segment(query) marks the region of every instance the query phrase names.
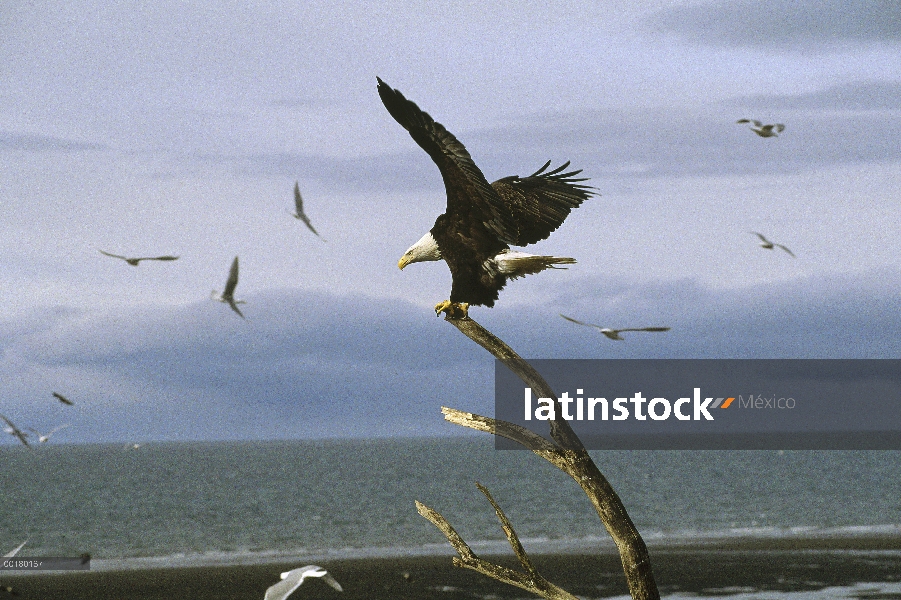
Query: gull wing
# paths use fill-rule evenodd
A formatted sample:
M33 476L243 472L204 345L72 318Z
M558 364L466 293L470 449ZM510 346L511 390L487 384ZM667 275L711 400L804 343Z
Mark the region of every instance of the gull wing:
M634 331L649 332L663 332L668 331L672 328L668 327L646 327L642 328L627 328L615 330L618 332Z
M275 584L267 589L263 600L284 600L300 586L307 577L321 577L326 583L334 588L338 591L343 591L340 585L324 568L313 565L298 568L282 574L282 581Z
M322 576L323 581L324 581L333 588L340 592L343 592L343 589L339 583L328 573Z
M146 260L169 261L173 261L178 259L178 256L174 256L164 255L166 256L150 257L143 257L135 259L139 261L142 260Z
M294 188L294 195L296 211L296 214L299 215L303 214L303 203L299 188L299 181L296 181Z
M52 392L52 396L56 398L61 402L66 405L72 406L74 403L62 395L56 392Z
M298 577L297 578L289 577L267 588L264 596L264 600L283 600L292 594L302 583L302 579Z
M233 298L234 291L238 283L239 271L239 260L237 255L233 260L225 287L221 296L226 299ZM237 311L237 307L231 307Z
M235 299L228 299L228 304L231 308L234 311L243 319L245 318L241 311L240 310L237 306L237 303L233 300Z
M564 315L560 314L561 317L573 323L585 326L593 327L601 330L601 326L585 322L580 321Z
M303 222L315 235L319 236L318 232L316 231L311 222L303 210L303 204L302 197L299 190L299 182L296 182L294 189L294 194L296 210L296 214L294 216Z
M124 260L129 260L127 257L110 253L102 250L103 249L98 249L99 252L107 256L116 258Z
M27 435L23 432L11 422L8 418L1 414L0 413L0 417L7 424L12 431L12 435L18 438L26 447L31 447L27 439Z
M11 551L3 556L5 558L11 558L15 556L27 542L29 540L24 540L21 544Z
M768 244L771 243L765 236L760 233L756 232L749 232L755 235L763 242Z
M775 244L775 246L781 248L791 256L794 258L796 258L792 251L790 249L783 245L779 244Z

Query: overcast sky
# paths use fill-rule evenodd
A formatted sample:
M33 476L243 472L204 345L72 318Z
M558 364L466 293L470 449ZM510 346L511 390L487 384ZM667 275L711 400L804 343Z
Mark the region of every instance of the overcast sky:
M569 160L590 179L599 196L584 203L536 252L575 257L579 264L510 283L494 309L475 307L471 313L526 358L744 357L901 358L901 4L887 0L561 3L379 2L230 3L205 0L147 3L74 0L49 12L29 2L12 0L0 10L0 409L19 426L44 430L71 422L55 439L68 442L455 434L438 413L442 404L489 414L493 411L493 360L430 310L449 295L450 275L444 263L415 264L400 272L396 261L445 208L444 189L437 167L383 108L376 90L376 75L404 93L461 139L489 181ZM559 318L558 313L611 327L671 325L666 334L635 334L618 343ZM223 287L233 256L240 255L244 321L209 295ZM321 240L289 215L296 180ZM179 261L129 266L97 250L132 256L179 255ZM757 137L739 117L787 125L777 139ZM790 248L798 258L759 247L752 230ZM77 402L65 408L50 396L56 390Z

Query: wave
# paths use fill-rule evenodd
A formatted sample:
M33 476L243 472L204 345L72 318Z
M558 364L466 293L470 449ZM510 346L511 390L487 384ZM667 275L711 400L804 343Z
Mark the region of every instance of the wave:
M693 547L702 550L711 545L732 547L737 550L765 550L768 543L792 541L792 547L813 549L818 548L834 552L872 552L901 554L901 524L885 524L870 526L813 527L804 526L784 528L770 527L751 527L704 531L700 530L656 531L642 533L643 537L651 552L673 548ZM291 562L317 562L364 559L393 559L454 556L456 552L446 543L429 543L414 546L352 547L323 549L301 548L290 550L256 550L181 552L162 556L95 559L91 561L91 571L113 571L139 569L251 565ZM612 553L617 549L609 536L590 535L578 538L525 537L520 539L528 554L537 555ZM512 554L506 539L486 539L469 542L470 547L481 556Z

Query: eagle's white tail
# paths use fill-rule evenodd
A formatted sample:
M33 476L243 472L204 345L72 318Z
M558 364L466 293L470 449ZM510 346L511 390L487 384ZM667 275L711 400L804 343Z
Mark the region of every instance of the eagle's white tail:
M572 258L563 257L531 255L523 252L507 250L495 256L494 259L497 263L499 272L513 279L527 275L537 273L549 268L566 268L554 266L564 264L574 264L578 261Z

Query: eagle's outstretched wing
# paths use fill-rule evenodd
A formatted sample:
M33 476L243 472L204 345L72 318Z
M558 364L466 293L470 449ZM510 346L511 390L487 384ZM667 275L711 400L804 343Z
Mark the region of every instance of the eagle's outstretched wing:
M594 194L591 187L579 183L588 179L575 177L581 170L562 172L570 165L568 161L556 169L545 172L552 162L548 161L539 170L527 177L512 176L501 179L491 184L505 202L516 228L513 245L524 246L545 239L562 224L571 211Z
M447 196L447 214L467 220L472 224L479 223L505 243L516 244L518 228L503 200L489 183L461 142L413 102L405 98L402 93L378 79L378 92L386 108L393 118L407 130L416 143L426 151L438 167L444 180Z

